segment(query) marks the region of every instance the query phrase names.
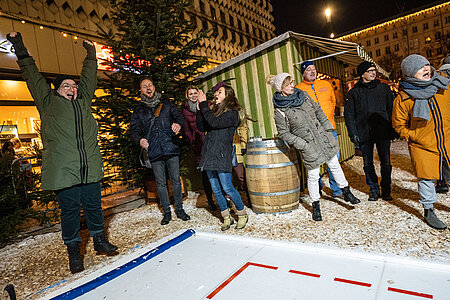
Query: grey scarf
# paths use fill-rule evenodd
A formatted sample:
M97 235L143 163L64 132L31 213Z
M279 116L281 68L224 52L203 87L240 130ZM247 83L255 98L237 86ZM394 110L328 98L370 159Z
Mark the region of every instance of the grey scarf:
M197 102L193 102L189 100L188 99L188 103L190 110L194 113L198 112L197 111Z
M150 108L154 108L155 107L160 103L161 99L161 94L157 92L155 92L154 96L151 98L146 97L144 94L141 94L141 99L143 104Z
M405 76L404 80L401 84L405 92L411 97L415 99L413 114L414 117L425 119L430 122L430 113L428 103L428 99L432 97L437 93L438 89L447 89L450 82L450 79L443 76L437 73L435 69L432 66L433 76L427 81L420 80L413 77Z

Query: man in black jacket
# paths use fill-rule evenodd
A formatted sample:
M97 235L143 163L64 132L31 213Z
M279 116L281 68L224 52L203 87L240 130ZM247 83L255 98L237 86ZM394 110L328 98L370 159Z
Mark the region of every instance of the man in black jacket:
M142 148L147 149L155 177L157 188L157 192L164 214L161 225L165 225L169 223L171 219L171 213L167 185L166 167L172 184L173 193L176 216L184 221L191 219L184 211L182 201L182 191L179 170L179 148L173 141L173 136L179 133L181 126L184 122L184 118L173 103L163 98L161 94L157 92L152 80L145 76L140 82L141 104L136 107L132 115L130 124L131 138Z
M392 200L391 195L391 175L392 167L390 163L390 141L393 136L392 121L392 108L394 96L388 85L381 83L376 78L376 68L374 64L365 60L364 62L357 66L357 72L360 77L360 79L353 89L349 91L345 106L344 114L349 135L356 148L361 150L363 154L364 166L364 170L366 177L366 182L370 188L370 192L369 201L376 201L380 196L380 190L373 162L373 153L374 145L376 145L381 165L381 181L380 183L382 191L381 197L385 200Z

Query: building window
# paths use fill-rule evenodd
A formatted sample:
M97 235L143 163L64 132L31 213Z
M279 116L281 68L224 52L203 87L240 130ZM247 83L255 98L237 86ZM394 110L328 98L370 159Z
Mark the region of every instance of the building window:
M237 19L237 28L242 30L242 24L240 19L238 17Z
M205 5L202 0L201 2L200 0L200 11L201 13L205 13Z
M235 32L233 31L231 31L231 43L234 44L236 43Z
M225 14L221 9L220 11L220 20L223 22L225 22Z
M202 21L201 19L202 27L204 30L208 30L208 23L206 19L202 19Z
M389 35L386 34L384 37L384 41L389 41Z
M402 34L403 32L403 36L409 35L408 34L408 33L407 29L403 29Z
M393 39L397 39L398 37L397 32L394 32L393 35Z
M225 40L225 42L228 38L228 33L226 28L222 28L223 36L223 40Z
M230 14L229 16L229 22L230 26L234 28L235 27L234 24L234 19Z
M379 39L377 36L374 40L375 45L376 44L379 44Z
M412 28L412 32L415 33L417 33L417 26L413 26Z
M448 23L450 23L450 16L446 16L445 18L445 22Z
M397 45L394 45L394 51L397 52L399 51L399 44L395 44Z
M366 41L366 46L370 46L371 45L371 41L369 40Z
M437 20L434 20L434 27L440 26L439 25L439 19L435 19Z
M381 53L380 49L377 49L376 51L376 55L378 58L381 54Z
M431 57L432 55L432 50L431 49L427 49L426 52L427 57Z
M385 52L386 54L390 54L391 53L390 48L388 45L386 48L385 46Z
M428 22L427 22L423 24L423 29L424 31L428 30Z
M371 58L372 56L372 51L369 51L368 53Z
M216 13L215 9L211 4L210 8L211 18L212 16L213 20L216 20Z
M441 39L441 32L435 32L435 40L438 41Z
M436 49L436 54L439 55L437 56L442 55L443 51L442 47L440 47Z

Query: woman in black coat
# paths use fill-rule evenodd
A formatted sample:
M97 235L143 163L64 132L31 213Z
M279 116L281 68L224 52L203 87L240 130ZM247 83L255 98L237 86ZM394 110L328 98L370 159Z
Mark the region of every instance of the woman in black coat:
M206 99L206 95L201 91L199 92L197 116L197 126L200 131L207 132L202 149L201 159L199 167L202 171L205 170L210 181L213 192L221 210L224 221L221 227L222 231L229 229L234 220L231 217L223 191L230 196L237 209L238 221L236 228L240 229L244 228L248 220L248 216L241 198L237 190L233 187L231 178L232 166L233 138L236 128L240 125L239 110L242 109L237 100L233 89L227 85L219 89L215 99L215 103L211 110Z

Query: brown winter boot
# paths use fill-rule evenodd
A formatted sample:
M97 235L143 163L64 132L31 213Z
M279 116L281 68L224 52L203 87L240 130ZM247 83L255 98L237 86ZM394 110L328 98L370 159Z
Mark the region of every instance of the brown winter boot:
M229 209L227 209L223 211L222 210L221 214L224 220L224 221L221 226L221 230L224 231L228 230L233 223L234 223L234 219L231 217Z
M246 225L248 221L248 215L246 211L245 207L241 210L236 212L236 213L238 216L238 221L236 227L236 229L243 229Z

